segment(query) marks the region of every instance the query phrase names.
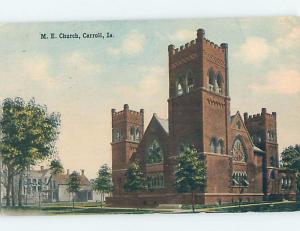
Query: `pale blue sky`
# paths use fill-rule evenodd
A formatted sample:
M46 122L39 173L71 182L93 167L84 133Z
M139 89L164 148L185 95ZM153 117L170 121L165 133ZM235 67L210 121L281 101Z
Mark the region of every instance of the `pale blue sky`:
M298 58L300 47L300 28L299 19L290 17L273 18L209 19L134 21L112 21L57 23L0 24L0 77L1 81L0 92L0 100L9 97L20 96L26 99L35 97L37 102L48 105L49 111L59 111L62 115L62 125L60 139L58 143L59 155L65 167L74 170L85 169L89 177L94 176L100 165L111 162L110 140L111 136L111 108L122 109L124 103L128 103L130 108L138 110L144 107L146 115L146 126L155 111L160 117L167 118L168 76L168 59L167 46L172 43L177 46L181 45L195 38L197 28L204 28L208 39L218 43L227 42L229 46L230 93L232 114L239 110L240 112L259 113L262 107L267 107L268 111L278 111L278 138L281 149L290 144L299 143L300 137L299 127L300 115L300 62ZM51 33L111 32L115 35L114 39L40 40L40 33Z

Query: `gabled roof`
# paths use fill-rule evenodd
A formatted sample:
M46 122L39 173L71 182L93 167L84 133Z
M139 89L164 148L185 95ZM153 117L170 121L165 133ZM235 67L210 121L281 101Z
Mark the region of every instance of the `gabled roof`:
M169 126L168 119L163 119L158 117L156 113L154 113L153 116L159 123L166 133L169 134Z
M54 180L55 180L57 184L65 185L68 184L69 175L67 174L59 174L54 176ZM80 178L80 184L81 186L85 185L89 185L90 183L86 176L85 175L81 175L79 176Z
M261 153L265 153L264 151L254 145L254 144L247 128L242 117L243 116L241 116L239 111L238 110L236 114L231 116L230 119L231 127L233 123L238 120L241 121L241 125L247 133L247 134L252 145L254 149L254 152Z

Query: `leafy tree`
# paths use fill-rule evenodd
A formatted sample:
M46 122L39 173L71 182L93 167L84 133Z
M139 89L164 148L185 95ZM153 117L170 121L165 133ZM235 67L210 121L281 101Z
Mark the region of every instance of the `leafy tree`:
M139 162L136 160L130 164L126 173L126 180L124 186L125 191L130 192L136 192L144 190L146 188L146 184L145 178L140 166Z
M184 146L182 151L178 157L175 175L175 187L178 193L182 193L187 192L191 192L192 198L192 207L194 213L195 211L195 199L194 193L198 190L204 189L206 182L206 163L203 156L201 156L196 148L188 146Z
M6 200L7 207L10 205L10 194L12 194L12 199L14 200L13 186L14 175L19 174L18 204L22 207L22 184L24 171L31 165L35 165L39 162L49 158L55 151L55 142L57 139L59 133L60 119L60 113L48 113L47 108L48 107L37 104L33 98L27 103L21 98L6 98L3 102L2 108L3 110L2 116L0 120L1 131L2 135L1 140L0 149L3 159L3 163L7 166L8 172L8 184Z
M52 175L55 175L60 174L64 172L64 169L60 161L55 159L56 160L52 160L50 164L50 168Z
M102 205L103 200L104 196L104 193L109 193L113 191L112 176L111 169L105 164L102 166L101 166L98 172L97 178L95 180L93 184L93 189L101 193L101 207Z
M282 153L281 154L282 160L282 164L284 168L290 169L296 171L297 183L297 200L299 200L300 198L300 145L298 144L294 145L296 146L290 146L284 149Z
M74 207L74 202L75 194L79 192L80 190L80 176L78 172L74 171L69 175L67 190L67 191L72 194L72 195L73 209Z

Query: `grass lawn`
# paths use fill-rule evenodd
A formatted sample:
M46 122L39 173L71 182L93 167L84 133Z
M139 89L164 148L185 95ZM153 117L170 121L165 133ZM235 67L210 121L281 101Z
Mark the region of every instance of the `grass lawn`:
M250 204L234 205L214 206L216 207L205 208L197 210L197 211L202 212L233 213L246 212L287 212L300 211L300 205L299 201L298 203L294 201L284 201L282 202L273 202L267 203L269 202L262 203Z
M73 208L71 203L60 203L44 204L40 207L36 206L27 206L20 208L2 208L1 213L3 215L61 215L84 214L140 214L163 213L191 213L190 205L183 206L183 209L160 209L156 208L150 209L122 208L101 207L99 203L92 203L75 203L75 207ZM227 205L211 205L207 206L201 205L197 205L196 212L221 213L255 212L271 212L300 211L300 203L289 201L282 202L263 203L249 204L244 204L240 205L235 204Z

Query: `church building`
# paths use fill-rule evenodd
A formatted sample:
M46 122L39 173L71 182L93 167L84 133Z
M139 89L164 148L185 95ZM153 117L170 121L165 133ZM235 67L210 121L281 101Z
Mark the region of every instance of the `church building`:
M113 196L106 201L114 206L138 206L153 207L163 204L190 204L192 199L191 193L177 193L174 184L177 159L184 145L193 145L205 157L207 168L207 178L206 187L195 194L196 203L203 204L230 203L239 201L252 202L267 200L291 199L295 198L295 175L292 171L284 170L279 167L279 156L277 138L277 117L276 112L268 113L266 108L262 108L261 112L255 115L241 114L237 112L232 115L230 109L229 75L228 66L228 45L224 43L218 45L205 38L205 33L204 29L199 29L195 40L177 48L172 45L168 45L169 67L169 89L168 108L168 119L161 118L155 114L146 128L144 126L144 110L137 111L131 110L126 103L122 111L112 110L112 172L114 187ZM129 193L124 190L127 169L131 162L138 159L147 181L147 189L137 193Z

